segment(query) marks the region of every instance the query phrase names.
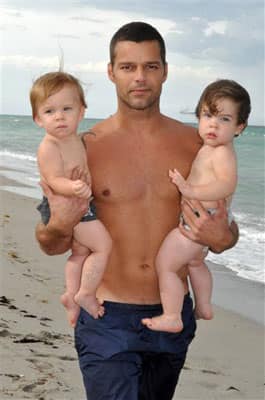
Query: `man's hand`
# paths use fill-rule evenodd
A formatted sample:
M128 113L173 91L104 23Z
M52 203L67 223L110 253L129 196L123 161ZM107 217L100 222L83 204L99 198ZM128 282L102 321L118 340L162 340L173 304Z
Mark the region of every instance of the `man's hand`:
M192 240L210 248L210 250L216 253L220 253L225 250L234 246L238 239L238 229L236 223L234 222L229 226L225 200L219 200L217 209L215 215L209 215L200 202L196 200L183 200L182 207L183 216L185 221L189 226L190 230L185 229L182 223L179 224L179 229L183 235Z

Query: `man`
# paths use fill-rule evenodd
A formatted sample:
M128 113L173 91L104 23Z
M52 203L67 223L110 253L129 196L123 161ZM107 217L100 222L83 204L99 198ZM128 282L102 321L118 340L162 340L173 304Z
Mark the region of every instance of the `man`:
M174 334L151 331L140 322L143 318L158 315L162 312L160 303L158 283L154 263L160 244L169 231L178 224L180 209L180 196L168 177L169 169L177 168L183 176L187 176L192 162L201 144L195 129L160 114L159 103L162 86L168 76L164 42L160 34L150 25L140 22L134 22L121 27L112 38L110 46L110 61L107 74L116 87L118 106L116 114L93 127L93 134L85 136L88 164L92 174L92 184L98 215L109 231L113 241L113 250L101 285L97 294L100 301L104 301L105 313L102 319L94 319L82 309L75 331L76 346L88 399L129 400L171 400L184 362L189 344L193 338L196 326L192 308L192 302L188 292L187 271L184 267L180 273L186 292L182 314L184 327L182 333ZM236 224L227 225L225 204L221 201L216 215L209 216L198 201L190 201L182 206L185 220L191 228L191 232L179 227L185 236L210 247L212 251L219 252L236 244L238 234ZM47 226L40 224L37 228L37 237L44 251L50 254L60 254L70 247L73 227L87 208L80 199L55 196L48 187L44 187L51 206L51 219ZM82 176L82 171L76 171L77 176Z

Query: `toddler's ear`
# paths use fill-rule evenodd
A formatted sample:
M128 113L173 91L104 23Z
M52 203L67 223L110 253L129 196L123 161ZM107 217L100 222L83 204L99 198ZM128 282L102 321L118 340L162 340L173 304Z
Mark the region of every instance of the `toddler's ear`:
M85 108L86 107L82 106L80 112L79 118L79 122L84 118L85 112Z
M240 135L246 127L246 123L243 123L238 125L235 133L235 137L241 136Z
M34 121L38 126L42 128L43 126L43 124L42 124L41 120L38 115L36 117L35 115Z

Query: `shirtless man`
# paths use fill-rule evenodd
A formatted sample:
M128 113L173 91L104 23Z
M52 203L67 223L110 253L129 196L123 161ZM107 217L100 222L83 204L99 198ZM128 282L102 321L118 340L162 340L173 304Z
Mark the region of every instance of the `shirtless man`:
M172 399L181 369L184 363L189 343L193 339L196 327L191 299L188 292L187 269L183 268L179 273L185 288L185 295L182 314L184 328L181 333L171 334L150 330L141 323L143 317L152 317L162 313L157 276L154 263L159 248L164 238L178 223L180 211L180 197L176 198L175 187L168 181L168 169L177 168L186 178L201 142L195 129L160 114L159 102L162 86L167 77L164 42L160 34L150 25L140 22L134 22L121 27L113 36L110 46L110 62L108 66L109 77L116 87L118 106L116 114L93 127L93 135L85 135L89 169L93 178L94 195L99 217L109 231L113 241L113 248L102 283L97 292L99 301L104 301L105 315L97 321L82 309L75 330L75 342L88 399L131 400L167 400ZM234 245L239 237L235 222L229 227L224 202L218 202L217 212L211 216L205 211L199 201L186 201L183 205L184 218L191 228L190 232L180 228L187 237L210 247L212 251L220 252ZM37 228L37 237L43 250L50 255L62 253L70 248L73 228L85 211L86 206L82 199L56 197L46 185L45 188L51 209L51 219L47 225L39 224ZM194 210L199 212L200 218L196 217ZM73 179L80 176L78 170Z

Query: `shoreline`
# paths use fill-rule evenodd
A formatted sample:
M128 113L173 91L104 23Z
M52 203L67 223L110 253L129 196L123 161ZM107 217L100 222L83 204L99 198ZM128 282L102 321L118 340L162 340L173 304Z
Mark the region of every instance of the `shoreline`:
M0 366L1 399L43 398L45 400L84 400L85 396L73 341L73 330L68 327L64 310L59 301L64 285L64 274L63 267L66 256L47 256L40 251L34 236L34 228L39 219L38 212L34 210L40 200L5 191L0 188L1 204L0 222L3 247L1 251L1 284L0 303L1 307L0 328L1 358L6 361ZM236 399L258 400L264 398L264 326L252 320L248 306L253 314L259 313L263 290L260 285L237 277L233 272L215 264L211 264L210 268L214 275L214 303L219 305L214 307L215 318L211 321L199 321L195 340L191 344L187 359L173 400L208 400ZM227 310L227 306L240 306L241 313ZM3 184L8 185L8 179Z

